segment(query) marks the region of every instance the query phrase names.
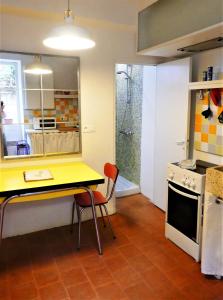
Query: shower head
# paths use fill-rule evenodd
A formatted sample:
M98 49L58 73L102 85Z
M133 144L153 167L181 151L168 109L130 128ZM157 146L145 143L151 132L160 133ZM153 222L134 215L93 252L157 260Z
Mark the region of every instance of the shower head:
M124 71L118 71L117 73L118 75L123 74L125 74L127 78L125 79L131 79L131 77Z

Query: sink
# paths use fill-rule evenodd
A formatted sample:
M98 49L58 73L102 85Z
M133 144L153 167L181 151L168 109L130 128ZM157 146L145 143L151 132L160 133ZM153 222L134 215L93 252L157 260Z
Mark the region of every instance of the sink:
M206 182L205 189L206 191L211 193L217 197L223 198L223 166L218 166L216 167L207 169L206 178Z

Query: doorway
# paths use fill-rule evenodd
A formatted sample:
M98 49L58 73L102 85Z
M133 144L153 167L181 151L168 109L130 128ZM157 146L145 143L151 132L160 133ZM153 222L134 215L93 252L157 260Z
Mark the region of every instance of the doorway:
M120 170L120 177L118 183L122 181L122 177L138 187L138 191L150 199L156 205L165 211L166 205L166 171L168 162L176 162L187 158L187 139L189 112L189 95L188 84L190 80L190 57L153 66L123 65L116 65L116 162ZM121 196L135 193L136 190L130 191L124 187ZM119 191L119 183L116 189Z
M117 64L116 67L116 163L120 171L116 187L116 196L119 197L135 194L140 192L141 148L141 134L142 112L143 75L143 66L137 65Z

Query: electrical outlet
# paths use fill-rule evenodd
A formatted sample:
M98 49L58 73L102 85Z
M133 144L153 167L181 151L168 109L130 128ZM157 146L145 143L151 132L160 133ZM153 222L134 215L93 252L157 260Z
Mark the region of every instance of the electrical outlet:
M88 125L84 125L83 128L83 132L86 133L91 133L96 131L95 126L91 124L90 125L86 124Z

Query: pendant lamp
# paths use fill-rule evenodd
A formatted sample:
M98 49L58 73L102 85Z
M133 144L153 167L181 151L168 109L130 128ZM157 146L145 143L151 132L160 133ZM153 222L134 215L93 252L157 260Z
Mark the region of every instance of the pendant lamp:
M39 75L43 75L52 74L53 71L52 70L48 65L42 63L41 61L41 57L39 55L35 55L37 56L34 56L34 62L25 66L24 72L28 74Z
M47 47L60 50L65 50L70 51L75 50L79 50L91 48L95 46L95 42L91 39L89 32L84 28L76 26L74 26L74 19L72 14L72 10L70 8L70 0L68 0L68 8L64 13L64 24L61 25L54 28L47 38L43 39L43 44Z

